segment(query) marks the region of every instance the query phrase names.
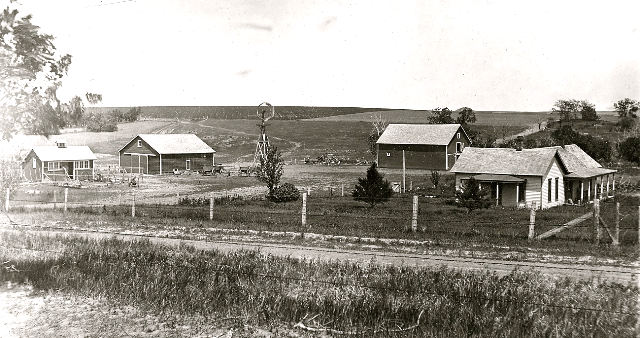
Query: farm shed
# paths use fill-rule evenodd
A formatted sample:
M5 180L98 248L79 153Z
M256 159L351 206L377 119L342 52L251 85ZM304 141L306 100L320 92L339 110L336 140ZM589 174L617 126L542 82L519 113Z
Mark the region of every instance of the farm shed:
M489 189L491 198L499 205L505 206L547 208L570 202L570 203L587 201L596 196L601 198L609 196L614 191L613 178L614 170L603 168L576 145L562 146L528 149L494 148L479 148L467 147L451 170L455 173L457 189L461 189L464 181L472 177L480 183L481 189Z
M27 154L22 163L22 169L24 177L29 181L62 181L72 179L78 180L83 179L93 179L94 171L94 162L97 158L88 146L67 146L65 141L57 141L56 145L48 146L37 146L32 148Z
M209 166L213 165L215 160L214 155L215 151L203 141L196 134L139 134L126 144L119 151L119 166L128 172L150 174L155 174L172 173L174 169L180 170L195 171L202 170L203 166Z
M463 128L460 124L390 124L377 141L377 163L380 168L402 168L404 162L407 169L449 170L453 166L465 147L469 146L471 142Z

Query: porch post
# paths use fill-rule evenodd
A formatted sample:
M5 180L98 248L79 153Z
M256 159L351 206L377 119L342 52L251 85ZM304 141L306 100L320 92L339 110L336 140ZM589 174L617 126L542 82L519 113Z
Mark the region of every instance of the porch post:
M519 201L519 183L516 183L516 207L518 207Z
M607 174L607 184L606 193L607 197L609 197L610 187L610 181L609 176L611 175Z
M159 163L160 163L159 167L160 171L160 175L162 175L162 156L163 155L159 154ZM214 161L214 166L215 164L215 159Z
M582 205L584 198L584 181L582 180L580 180L580 202Z
M600 198L603 199L604 199L603 194L604 196L604 177L602 176L600 176Z
M500 205L499 204L499 195L500 193L499 182L496 182L496 206Z
M612 195L616 196L615 195L615 173L613 173L612 182Z
M589 178L588 187L587 196L587 200L590 201L591 199L592 180L590 179Z

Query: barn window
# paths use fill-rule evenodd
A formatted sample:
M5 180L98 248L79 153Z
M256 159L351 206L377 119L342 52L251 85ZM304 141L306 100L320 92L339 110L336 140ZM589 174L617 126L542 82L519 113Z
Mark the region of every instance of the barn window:
M386 154L387 157L390 157L391 155L390 151L389 153L388 151Z
M37 168L37 162L35 158L32 158L32 168L35 169Z
M142 142L143 141L139 140L137 142L137 147L142 147Z
M457 139L460 139L461 136L459 131L457 134Z
M463 145L462 142L456 142L456 151L457 153L461 153L463 149Z
M191 170L191 162L190 160L186 160L186 170Z

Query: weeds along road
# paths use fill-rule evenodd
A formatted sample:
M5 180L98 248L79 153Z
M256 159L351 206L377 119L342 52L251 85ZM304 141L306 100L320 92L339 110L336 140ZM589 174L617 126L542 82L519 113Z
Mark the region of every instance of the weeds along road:
M637 280L639 271L634 267L606 266L597 266L578 264L568 264L514 261L435 255L408 254L389 252L337 249L287 244L276 244L252 242L210 241L187 240L167 238L92 232L0 228L4 232L39 234L58 236L73 236L94 239L104 239L115 238L123 240L135 240L148 239L151 243L176 246L183 244L190 245L198 249L228 252L240 250L256 250L264 254L288 257L323 260L337 260L355 262L361 264L368 264L373 261L379 264L386 264L425 267L435 267L444 266L448 268L470 271L487 271L494 272L500 275L505 275L516 269L523 271L536 271L550 276L589 279L593 278L608 281L626 284Z

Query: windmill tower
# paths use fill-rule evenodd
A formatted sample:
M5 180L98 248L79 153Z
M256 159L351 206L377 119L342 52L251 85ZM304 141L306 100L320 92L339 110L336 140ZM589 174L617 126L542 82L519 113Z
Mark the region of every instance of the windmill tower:
M257 108L257 116L261 119L261 123L257 125L260 129L260 135L257 144L253 162L252 167L256 167L260 162L260 160L266 158L269 145L268 136L267 138L266 131L267 121L274 117L275 113L274 107L270 104L266 102L262 102Z

